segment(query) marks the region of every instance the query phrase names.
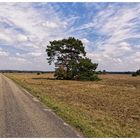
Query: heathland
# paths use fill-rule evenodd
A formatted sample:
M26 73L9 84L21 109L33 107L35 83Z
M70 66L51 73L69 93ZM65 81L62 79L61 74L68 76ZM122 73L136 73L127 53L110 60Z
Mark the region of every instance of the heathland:
M133 77L130 75L120 74L122 75L116 74L107 74L98 76L103 80L93 82L87 81L58 80L54 80L52 74L39 74L41 75L33 74L17 73L11 74L4 74L23 87L36 97L42 102L51 108L55 113L61 117L70 124L75 127L87 137L140 137L140 77Z

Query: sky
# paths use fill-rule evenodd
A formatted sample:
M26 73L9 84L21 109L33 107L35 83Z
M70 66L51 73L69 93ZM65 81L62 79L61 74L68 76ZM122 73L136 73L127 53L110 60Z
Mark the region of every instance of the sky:
M87 56L91 59L93 63L98 63L98 70L117 71L135 71L140 68L140 3L85 3L44 3L10 3L0 3L0 69L29 70L38 70L49 71L54 70L54 65L49 65L46 60L47 56L45 50L50 41L57 40L70 37L74 37L78 39L82 40L83 43L87 52Z

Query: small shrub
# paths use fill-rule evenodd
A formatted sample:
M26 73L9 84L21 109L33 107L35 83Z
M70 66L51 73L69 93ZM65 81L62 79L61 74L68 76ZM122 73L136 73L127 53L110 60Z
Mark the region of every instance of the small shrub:
M97 74L94 74L90 76L90 81L96 81L101 80L98 76Z
M74 78L77 80L88 81L95 81L99 80L98 75L97 74L93 74L89 75L88 73L83 73L78 75Z
M132 76L135 77L137 76L137 73L133 73Z
M131 76L140 76L140 69L135 72L131 74L133 75Z

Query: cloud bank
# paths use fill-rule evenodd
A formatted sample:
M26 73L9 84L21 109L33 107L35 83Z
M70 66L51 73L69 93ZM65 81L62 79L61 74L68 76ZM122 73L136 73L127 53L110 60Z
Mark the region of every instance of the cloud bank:
M49 66L46 60L47 56L45 50L47 45L51 40L58 39L66 38L70 36L73 36L82 40L86 48L87 54L92 60L94 62L99 63L98 69L103 70L103 69L111 71L130 71L137 70L140 66L140 4L138 3L0 3L0 69L9 69L32 70L52 70L55 68L53 66Z

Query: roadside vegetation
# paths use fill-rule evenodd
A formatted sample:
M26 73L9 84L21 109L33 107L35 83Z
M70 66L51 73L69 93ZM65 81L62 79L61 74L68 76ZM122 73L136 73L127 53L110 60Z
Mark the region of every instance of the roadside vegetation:
M140 137L140 81L140 77L133 77L130 75L121 74L121 75L117 74L113 75L114 74L104 74L98 76L103 80L94 82L88 81L62 80L53 80L53 74L26 74L22 73L18 74L17 73L13 74L4 74L26 89L35 96L42 102L48 106L68 123L75 127L87 137Z

